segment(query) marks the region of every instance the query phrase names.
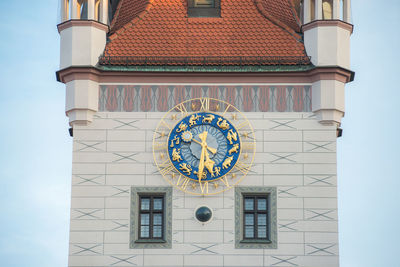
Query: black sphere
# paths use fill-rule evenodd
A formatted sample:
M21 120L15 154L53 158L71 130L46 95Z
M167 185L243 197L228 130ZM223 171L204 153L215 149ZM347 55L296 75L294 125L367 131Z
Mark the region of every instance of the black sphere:
M207 207L203 206L199 208L196 211L195 215L197 220L204 223L210 220L212 216L212 211Z

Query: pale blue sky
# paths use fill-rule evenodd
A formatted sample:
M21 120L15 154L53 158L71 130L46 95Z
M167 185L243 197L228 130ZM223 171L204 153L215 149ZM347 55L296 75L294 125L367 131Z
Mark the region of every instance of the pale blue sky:
M0 92L0 141L0 254L0 265L7 267L44 267L67 266L72 142L67 132L68 124L64 112L64 86L56 82L55 73L58 67L59 53L59 36L56 29L58 0L27 1L1 1L0 3L0 61L2 68L0 72L1 87ZM399 173L400 131L399 107L400 97L400 29L400 0L379 1L367 0L353 0L353 19L355 30L352 39L352 68L356 73L356 80L346 87L346 116L343 121L344 135L338 142L339 203L341 267L361 267L398 266L400 231L400 177Z

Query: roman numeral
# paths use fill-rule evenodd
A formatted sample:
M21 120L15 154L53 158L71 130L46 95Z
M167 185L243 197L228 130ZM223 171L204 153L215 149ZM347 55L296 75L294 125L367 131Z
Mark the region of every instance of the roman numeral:
M237 130L239 130L249 125L249 121L245 120L247 121L245 121L241 123L237 126L236 127Z
M163 120L161 120L161 125L165 126L166 127L170 130L172 129L171 126L170 126Z
M231 104L228 104L222 116L226 116L225 115L229 110L232 106Z
M246 173L250 170L250 166L252 165L240 162L238 162L235 166L235 168L244 174L248 174Z
M253 142L242 142L242 149L245 150L254 150L255 148L255 143Z
M209 182L207 181L205 182L200 182L200 184L199 182L201 191L204 195L205 192L205 190L208 195L209 189Z
M167 149L167 143L154 143L154 150L162 150Z
M229 182L226 175L225 177L224 175L224 177L220 179L224 184L226 187L230 187Z
M185 103L182 103L177 106L176 107L177 110L181 112L182 117L184 117L188 115L188 112L184 104Z
M182 177L184 176L180 175L178 180L176 184L178 186L183 190L187 190L186 189L189 184L191 179L187 177Z
M159 165L160 171L160 173L164 176L171 172L174 168L173 164L171 163L169 159L165 160L164 162Z
M210 109L210 99L208 98L204 98L200 99L201 105L201 109L199 110L204 111L209 111Z

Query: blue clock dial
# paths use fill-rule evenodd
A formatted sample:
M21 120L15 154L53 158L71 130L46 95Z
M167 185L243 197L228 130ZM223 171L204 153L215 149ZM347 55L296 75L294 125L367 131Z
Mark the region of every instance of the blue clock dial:
M179 121L172 130L168 138L168 155L172 163L177 171L184 176L197 181L214 181L228 174L235 166L240 156L241 148L240 138L238 133L233 124L223 117L214 113L204 112L200 112L188 116Z

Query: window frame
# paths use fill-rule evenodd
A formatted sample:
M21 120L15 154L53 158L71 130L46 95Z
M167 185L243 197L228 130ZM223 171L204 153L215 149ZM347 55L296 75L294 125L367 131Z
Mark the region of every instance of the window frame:
M201 7L195 6L195 1L197 0L188 0L187 5L188 13L188 17L221 17L221 0L214 0L214 7Z
M149 248L172 248L172 187L131 187L131 200L130 223L130 249ZM163 197L162 222L162 237L160 238L152 236L153 229L149 229L150 233L149 238L141 238L141 199L146 197L151 197L150 209L152 209L153 199ZM150 212L149 215L149 228L151 226L152 217Z
M165 210L165 194L161 194L155 193L156 194L146 193L139 193L139 197L138 208L139 211L138 216L139 214L138 222L139 220L138 227L138 240L146 241L153 241L160 240L160 242L164 241L165 215L164 216ZM149 237L142 237L141 234L142 225L141 221L143 213L144 214L149 214ZM161 237L154 237L154 214L161 214L162 218L161 231ZM150 200L150 206L148 211L144 210L142 210L142 199L144 198L149 198ZM162 206L161 210L155 210L154 207L154 199L159 199L161 198L162 200Z
M259 194L254 194L248 193L250 194L243 194L243 241L264 240L270 243L269 238L270 234L269 227L269 211L268 213L269 207L269 197L265 195ZM258 215L260 214L265 214L266 216L266 237L264 238L259 237L258 234L259 225L258 224ZM253 216L253 225L252 223L253 231L253 237L246 237L246 226L250 226L246 224L246 215L248 214L252 214ZM265 199L266 201L266 207L265 211L261 210L258 209L258 200L260 199ZM250 199L250 198L254 200L253 203L253 209L251 210L246 210L245 206L246 200L246 199Z
M235 190L235 247L242 249L277 249L277 191L276 187L236 187ZM258 238L256 229L254 229L254 238L245 237L245 216L246 212L245 207L245 199L250 197L259 198L266 198L267 203L267 208L265 212L267 215L267 238ZM255 214L253 224L255 227L257 223L256 214L257 216L257 202L254 200L253 214ZM252 211L248 211L249 214Z

